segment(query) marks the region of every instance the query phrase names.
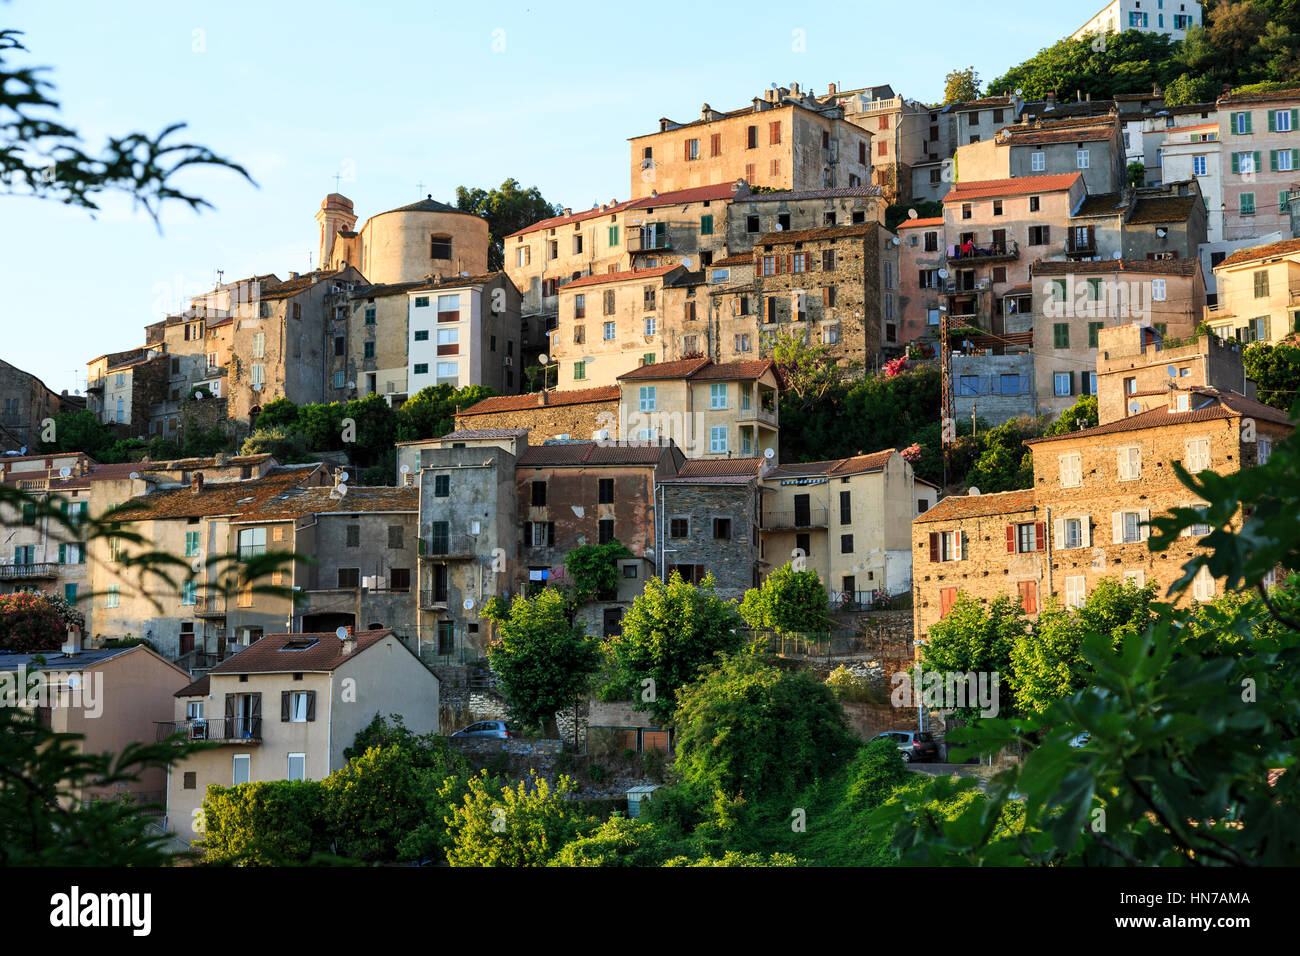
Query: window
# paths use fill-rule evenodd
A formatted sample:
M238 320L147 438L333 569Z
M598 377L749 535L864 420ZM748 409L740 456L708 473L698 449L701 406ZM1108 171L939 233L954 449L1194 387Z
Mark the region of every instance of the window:
M732 523L730 518L714 518L712 523L713 525L713 538L716 540L731 540L731 535Z
M1036 172L1043 172L1045 169L1045 151L1035 151L1031 153L1031 171Z
M1086 578L1082 575L1070 576L1065 578L1066 606L1073 608L1082 606L1086 600Z
M1141 446L1137 445L1124 446L1118 450L1118 471L1119 481L1141 479L1142 464L1141 455Z
M700 219L700 235L713 235L713 217L711 213L707 215L702 215Z
M963 203L961 209L961 219L966 220L971 219L973 215L972 203Z
M962 375L959 377L958 390L958 394L962 396L974 396L979 394L978 384L980 378L976 375Z
M1251 132L1251 113L1248 111L1233 113L1232 126L1233 132L1238 135L1249 135Z
M1078 169L1088 169L1090 166L1090 150L1086 149L1078 149L1076 152L1076 164Z
M1284 132L1290 132L1296 128L1297 110L1278 110L1269 112L1269 131Z
M644 332L644 336L654 336L656 333L656 316L648 316L643 320Z
M413 366L413 374L418 375L423 375L428 374L429 367L427 363L415 363Z
M1037 614L1037 581L1023 581L1018 583L1017 587L1025 613L1030 615Z
M1039 196L1029 196L1029 212L1036 212L1040 211L1041 202Z
M728 406L727 402L728 398L728 387L726 383L714 383L709 385L710 395L710 409L726 409Z
M1008 553L1027 553L1044 550L1045 546L1045 529L1041 523L1025 522L1007 526L1008 534Z
M181 598L180 603L184 606L191 606L196 605L197 591L197 582L193 581L184 581L181 587Z
M1241 193L1239 199L1239 214L1243 216L1253 216L1256 212L1254 193Z
M253 334L253 357L259 359L265 357L265 345L266 337L265 333L258 332Z
M615 521L611 518L598 520L598 542L602 545L608 544L614 540L615 534Z
M420 342L423 341L427 342L429 339L429 330L415 330L413 337L414 341Z
M743 333L741 334L736 334L734 343L735 351L740 352L747 352L752 351L751 337L749 333Z
M1058 456L1060 472L1060 480L1062 487L1080 487L1082 483L1081 454L1076 452Z
M287 766L286 779L290 781L301 781L306 779L305 774L305 753L289 753L287 756Z
M640 412L651 412L657 410L657 386L640 386L638 392L638 407Z
M616 336L616 323L612 322L605 322L603 325L603 337L605 341L613 341Z
M1117 511L1112 514L1113 528L1113 540L1115 544L1134 543L1146 540L1148 529L1145 523L1149 517L1149 511Z
M1260 270L1253 273L1254 298L1266 298L1269 294L1269 276L1267 270Z
M710 429L710 453L716 454L728 452L728 430L727 426L712 426Z
M685 141L685 159L690 162L699 158L699 139L689 139Z
M1184 466L1190 473L1194 475L1210 468L1210 442L1208 438L1198 438L1185 440L1185 451Z
M689 536L689 518L671 518L669 524L669 537L674 538L685 538Z
M355 588L359 587L360 581L360 568L339 568L337 571L337 588L342 589Z
M250 755L244 754L235 754L232 759L233 768L232 771L232 785L238 785L250 782L250 766L251 760Z
M428 308L431 299L427 296L418 296L414 298L414 308Z
M840 524L852 524L851 492L847 491L841 491L839 496L840 520Z
M574 318L585 318L585 294L577 294L574 298Z
M940 618L943 619L946 615L955 601L958 589L950 587L941 589L940 594Z
M516 249L516 263L517 267L521 268L530 264L530 247L524 246Z
M598 481L598 502L604 504L612 504L614 501L614 479L610 478L600 478Z
M1215 581L1208 568L1202 566L1193 581L1193 598L1199 602L1211 601L1215 594Z
M449 236L432 236L430 242L430 253L431 259L440 260L451 260L453 257L453 249L452 238Z
M586 379L585 370L586 361L575 361L573 365L573 377L574 381L583 381Z
M781 144L781 123L778 121L769 123L769 145Z
M1055 323L1053 327L1053 334L1054 348L1061 349L1069 348L1070 342L1070 328L1068 323Z
M119 607L120 601L120 585L114 584L109 584L106 589L105 608L115 608Z
M315 719L314 706L314 692L300 692L283 691L282 696L282 722L307 722Z
M999 376L1000 394L1008 396L1020 395L1020 374L1004 373Z
M1057 372L1053 374L1054 391L1054 395L1059 396L1068 396L1072 394L1073 373L1069 372Z
M1266 463L1271 456L1272 444L1271 440L1260 438L1257 442L1257 464L1262 465Z
M531 505L534 507L544 507L547 503L547 483L544 481L531 481Z
M1028 244L1032 246L1039 245L1046 245L1050 244L1050 226L1030 226L1028 230Z
M241 529L238 534L238 554L240 560L246 560L266 553L267 529L263 528Z
M458 366L456 362L438 362L436 365L436 380L437 384L449 384L456 387L458 381Z
M1203 155L1193 156L1193 174L1196 176L1207 176L1207 157Z

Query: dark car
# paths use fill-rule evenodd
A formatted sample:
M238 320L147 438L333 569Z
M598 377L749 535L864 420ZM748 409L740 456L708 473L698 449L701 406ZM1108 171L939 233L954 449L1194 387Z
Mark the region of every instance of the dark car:
M905 762L930 762L937 761L939 756L938 744L929 732L914 732L892 731L879 734L872 740L891 740L896 743Z

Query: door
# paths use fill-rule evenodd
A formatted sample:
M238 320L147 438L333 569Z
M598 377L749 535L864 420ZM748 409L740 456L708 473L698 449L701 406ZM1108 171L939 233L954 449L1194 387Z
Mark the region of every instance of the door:
M195 636L192 630L190 631L182 631L180 638L180 645L179 649L182 656L192 652L195 645Z
M795 524L799 527L805 527L809 526L811 522L810 507L810 496L806 494L795 495L794 502Z

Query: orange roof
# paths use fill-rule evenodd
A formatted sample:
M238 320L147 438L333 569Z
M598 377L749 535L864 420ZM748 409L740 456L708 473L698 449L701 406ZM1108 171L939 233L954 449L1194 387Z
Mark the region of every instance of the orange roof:
M585 276L571 281L559 287L561 291L573 288L617 282L660 277L684 267L677 265L666 265L644 269L637 269Z
M772 367L772 360L739 361L724 363L715 363L707 358L702 357L663 363L650 363L618 376L618 380L632 380L651 381L683 378L695 381L743 381L758 379Z
M1282 425L1292 424L1287 414L1236 393L1201 387L1192 389L1193 395L1192 401L1199 405L1185 412L1172 411L1165 405L1102 425L1056 436L1047 436L1025 440L1024 445L1032 445L1132 431L1163 428L1181 424L1246 417L1256 418Z
M542 220L505 236L506 239L537 231L580 222L603 215L613 214L630 207L634 202L630 200L614 203L604 208L597 207L565 215L557 216Z
M634 209L651 208L659 206L678 205L702 201L730 200L737 195L734 181L677 190L646 197L629 203L627 208Z
M897 451L891 448L874 453L857 455L849 458L782 465L772 470L765 477L771 479L823 476L843 476L881 470Z
M618 402L621 393L618 385L586 389L529 393L512 396L497 396L484 399L470 407L457 413L458 417L552 407L557 407L591 403Z
M1034 490L1030 489L988 494L950 496L941 500L934 506L913 520L914 524L1021 513L1034 510L1035 506Z
M1300 88L1288 88L1279 90L1244 93L1231 93L1218 99L1218 104L1228 105L1238 103L1263 102L1294 100L1300 100Z
M1243 249L1235 252L1218 265L1216 269L1278 256L1300 253L1300 237Z
M332 672L344 663L393 633L391 629L353 632L357 647L350 653L345 655L342 641L332 632L267 635L216 666L209 674L277 673L292 672Z
M955 183L944 199L945 204L983 198L994 198L1069 190L1083 174L1076 172L1064 174L1053 174L996 180L989 180Z
M907 228L929 228L942 227L945 220L941 217L933 218L922 218L907 220L903 221L897 228L900 230Z

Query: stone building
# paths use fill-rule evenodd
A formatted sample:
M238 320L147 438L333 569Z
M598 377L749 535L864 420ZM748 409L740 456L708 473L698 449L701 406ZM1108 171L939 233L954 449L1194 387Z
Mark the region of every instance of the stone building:
M954 148L949 155L959 146L966 146L976 143L993 141L1001 130L1019 123L1024 103L1022 97L1013 94L986 98L954 104L950 110L955 126Z
M319 269L337 272L349 266L359 270L371 284L385 284L424 279L428 275L484 274L488 271L489 228L485 219L427 197L414 203L373 215L356 231L357 218L351 200L337 193L327 195L315 217L319 225Z
M823 102L794 82L788 88L774 86L744 108L723 112L704 104L699 119L681 124L662 117L658 131L630 138L630 177L632 197L640 200L655 190L661 193L741 179L754 186L783 189L810 189L871 184L873 132L846 119L844 106L834 102Z
M672 442L691 458L756 458L770 449L775 457L779 449L779 385L770 360L717 364L703 357L672 362L648 364L619 376L620 397L618 437L630 441Z
M1031 279L1036 289L1033 312L1034 374L1038 414L1058 415L1082 395L1097 394L1096 359L1100 333L1107 328L1137 321L1156 330L1162 338L1181 339L1193 335L1201 320L1204 286L1198 258L1158 260L1148 259L1075 262L1039 261L1031 266Z
M1014 418L1037 415L1038 405L1035 387L1035 352L1008 347L1001 354L954 352L951 358L954 414L958 421L982 419L994 428Z
M913 200L913 171L916 166L941 160L945 154L937 132L939 128L939 111L896 94L889 85L841 91L832 83L823 103L840 105L844 108L846 120L872 133L870 161L873 185L881 189L888 203L908 202Z
M374 393L383 395L390 405L398 406L408 398L409 292L426 284L424 279L397 283L360 285L349 295L346 327L333 329L326 370L331 381L336 372L342 372L346 381L356 381L359 398Z
M1021 598L1028 614L1036 615L1050 598L1066 606L1082 603L1100 580L1109 577L1155 586L1161 595L1182 573L1182 566L1200 547L1194 539L1209 532L1209 525L1185 531L1186 541L1157 554L1149 549L1149 521L1173 508L1201 505L1172 472L1177 461L1194 474L1207 469L1225 475L1266 461L1274 446L1293 430L1285 414L1235 392L1194 385L1166 387L1160 403L1088 429L1027 441L1034 463L1034 488L997 495L949 496L913 522L915 629L921 640L961 592L986 601L1000 594ZM1202 571L1185 599L1204 601L1215 597L1223 583ZM1104 392L1127 387L1124 369L1105 378L1098 406L1114 407ZM1114 330L1106 343L1123 340L1125 330Z
M1202 26L1202 8L1200 0L1171 0L1167 10L1162 0L1153 9L1150 3L1144 8L1140 0L1112 0L1071 35L1071 39L1079 40L1092 35L1118 34L1128 30L1144 33L1162 34L1178 41L1186 39L1189 29Z
M1133 259L1197 258L1199 247L1207 241L1207 210L1198 179L1187 181L1171 181L1161 185L1088 196L1075 210L1067 223L1066 254L1070 259L1081 261L1102 261L1116 258Z
M1128 184L1120 116L1114 111L1101 116L1087 115L1058 118L1022 116L1020 122L1000 130L994 138L959 145L954 156L954 170L957 184L1033 176L1081 174L1090 194L1118 193Z
M898 226L899 247L898 343L905 346L923 337L938 337L940 324L940 306L946 306L945 289L947 276L941 276L940 272L947 272L948 264L944 217L907 219Z
M519 568L520 526L516 518L516 455L500 447L493 438L464 436L448 445L420 448L417 480L420 507L419 638L422 650L445 661L474 661L486 651L489 636L480 616L484 603L493 597L507 597L514 592Z
M796 232L826 227L884 223L886 203L882 189L876 186L865 186L755 192L735 199L728 208L725 239L729 257L749 253L764 235L779 231Z
M396 484L414 488L418 484L422 452L426 449L477 447L496 447L508 452L517 458L528 445L529 428L506 428L458 429L438 438L426 439L396 443Z
M1257 341L1276 342L1286 339L1300 329L1300 239L1290 239L1242 249L1224 258L1214 270L1218 283L1218 294L1206 317L1212 331L1222 339L1248 343Z
M141 347L99 356L87 362L87 408L98 416L102 423L129 426L131 436L142 437L148 433L150 406L166 400L168 393L169 361L160 345L147 345Z
M836 602L867 603L873 594L897 595L911 588L913 559L910 548L910 518L932 507L937 489L915 477L910 464L894 449L844 459L783 465L763 473L763 513L760 535L765 574L789 562L802 562L817 573Z
M497 396L485 399L466 409L457 410L455 421L456 429L526 428L531 430L533 443L552 438L588 438L603 430L613 431L617 426L620 391L616 384L603 387L575 389L560 391L543 391L514 396Z
M660 496L666 530L662 548L665 574L679 573L688 581L698 582L711 573L715 577L719 598L740 599L749 588L758 586L761 580L760 557L760 527L762 519L762 488L759 479L767 460L761 457L714 460L686 460L675 475L660 481Z
M881 250L885 240L883 227L873 221L858 225L837 225L792 232L777 231L763 235L756 241L754 251L754 280L752 290L717 290L714 306L724 314L735 307L736 298L752 296L757 338L762 349L768 336L798 331L810 342L828 345L834 358L870 368L877 363L884 343L894 344L897 337L895 324L886 322L883 313Z
M0 359L0 451L19 451L34 447L41 439L44 421L61 412L78 410L85 407L84 399L64 393L60 395L53 392L38 378Z
M522 531L516 580L519 591L542 587L564 567L566 554L579 547L619 541L633 556L620 562L620 586L615 593L599 596L591 614L599 613L605 627L615 627L624 607L642 590L647 576L663 572L664 513L657 501L659 483L677 474L686 460L673 444L577 441L550 441L530 447L518 459L516 475L517 522Z

